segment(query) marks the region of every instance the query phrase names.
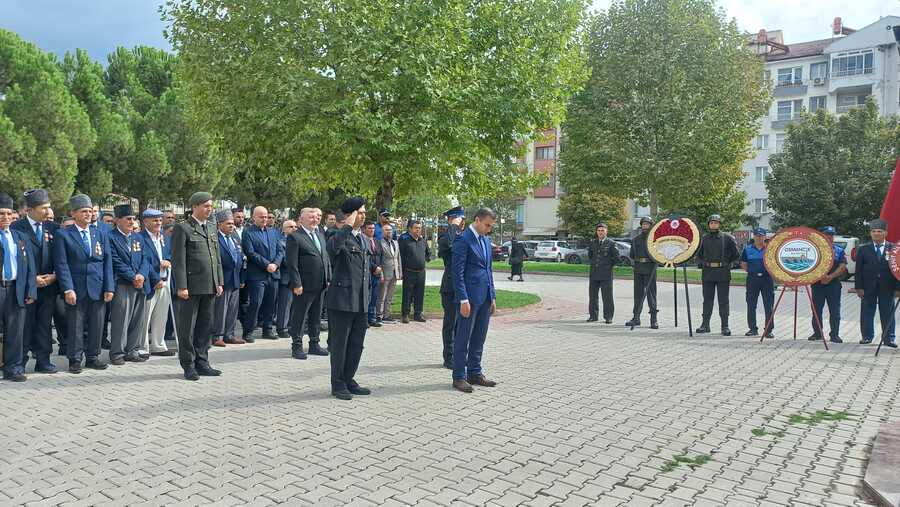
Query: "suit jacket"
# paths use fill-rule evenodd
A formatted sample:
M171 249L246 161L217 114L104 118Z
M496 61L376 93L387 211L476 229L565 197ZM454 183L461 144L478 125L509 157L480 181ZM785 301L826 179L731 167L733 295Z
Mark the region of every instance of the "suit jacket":
M388 240L383 238L379 243L381 252L382 266L384 278L387 281L398 279L402 276L402 263L399 251L399 245L395 239Z
M102 301L104 292L115 293L115 281L112 265L112 256L108 237L100 228L89 226L91 246L90 255L85 250L81 235L74 224L58 231L53 246L55 270L60 291L64 293L70 290L74 291L78 299L90 298L95 301Z
M329 239L329 250L332 255L333 270L332 275L332 282L326 293L326 305L328 309L347 312L362 313L367 312L370 295L369 249L365 246L365 242L360 242L352 232L351 225L345 225Z
M9 228L14 245L17 250L16 263L16 301L21 308L26 306L25 298L37 299L37 284L36 277L37 273L34 258L34 252L31 244L26 237L16 230ZM0 241L0 270L4 264L7 253L8 246L5 241ZM32 230L30 236L34 236Z
M243 276L243 256L240 245L235 242L234 234L226 237L222 234L217 232L222 270L223 270L224 290L233 290L240 289Z
M477 240L471 226L465 229L460 236L452 243L452 273L456 303L467 299L473 307L495 300L495 291L493 279L490 240L483 236Z
M454 225L449 225L447 232L441 235L438 241L438 255L443 261L444 269L440 289L440 293L454 293L455 291L453 284L452 267L452 246L454 242L461 234L461 229Z
M370 238L364 235L363 239L366 244L366 246L369 250L370 255L369 260L370 272L373 277L379 276L381 275L375 275L375 268L382 267L383 259L383 250L382 252L380 241L374 238Z
M145 281L142 290L147 297L154 291L150 281L151 265L148 254L144 247L144 242L140 235L132 233L128 238L116 227L109 234L112 258L113 272L117 283L123 283L132 284L138 274L143 275Z
M590 280L599 281L613 280L613 267L617 264L618 258L618 250L614 241L607 237L602 242L595 238L590 242L588 249L588 255L591 264L590 273Z
M860 246L857 251L855 280L854 284L856 289L864 289L867 293L872 292L882 294L891 294L899 284L890 271L887 259L886 252L894 248L893 244L885 241L882 255L879 259L873 243L867 243Z
M306 291L320 291L326 288L331 280L332 268L325 237L321 230L317 228L313 232L319 240L321 251L315 244L306 231L301 226L287 238L285 260L287 271L283 276L289 280L291 289L301 287Z
M36 236L27 217L24 217L10 224L10 229L19 232L22 236L26 238L31 245L34 256L35 267L38 275L54 274L53 249L53 242L58 230L58 224L48 221L42 222L43 233L40 242ZM43 289L44 290L51 289L55 291L57 284L55 283Z
M144 253L147 258L150 265L150 269L149 284L152 292L153 288L158 282L162 280L161 263L164 260L171 262L171 239L160 231L160 236L163 242L162 247L163 256L160 258L157 252L152 238L146 229L142 229L140 233L140 237L143 242ZM167 281L171 276L171 268L167 274Z
M279 241L279 233L271 228L263 230L255 225L251 225L244 229L241 242L242 249L247 258L247 262L245 278L248 281L262 281L271 279L277 280L281 278L280 267L285 254L284 248ZM270 275L266 269L268 264L274 264L280 268Z
M188 289L189 294L200 295L216 294L216 287L224 285L224 277L220 258L219 245L216 238L218 233L215 225L211 220L207 221L205 230L194 217L190 216L187 220L177 224L173 228L171 246L173 270L173 276L176 290Z

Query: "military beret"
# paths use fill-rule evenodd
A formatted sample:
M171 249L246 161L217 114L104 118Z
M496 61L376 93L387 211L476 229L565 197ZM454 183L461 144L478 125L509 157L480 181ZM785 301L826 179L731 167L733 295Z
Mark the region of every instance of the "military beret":
M608 228L607 224L603 222L599 222L596 226L596 228Z
M233 220L233 212L228 209L223 209L215 212L215 219L217 223L221 223L229 220Z
M158 218L163 217L163 213L157 209L151 208L147 208L142 212L141 216L143 219Z
M69 207L70 211L73 211L85 208L92 208L93 206L91 200L87 195L83 194L76 194L71 197L69 201Z
M757 236L766 236L768 232L766 229L760 227L753 229L753 234Z
M131 216L136 216L130 204L120 204L115 206L114 207L114 218L125 218Z
M452 218L465 216L465 209L461 206L456 206L446 211L444 215L449 218Z
M820 233L821 232L828 235L832 235L832 236L836 234L836 229L832 226L825 226L820 229Z
M380 216L385 216L390 217L391 215L391 214L390 210L386 208L382 208L379 213Z
M869 229L872 230L874 229L887 230L888 224L885 220L879 218L870 221L868 225Z
M209 192L199 191L201 192L196 192L190 196L189 201L190 206L196 206L207 202L212 200L212 196Z
M15 205L14 201L12 197L6 194L0 194L0 209L8 209L13 210L15 209Z
M341 206L341 211L346 214L352 213L358 210L365 205L365 199L361 197L357 196L346 199Z
M33 208L50 203L49 195L46 189L34 189L26 191L24 194L26 207Z

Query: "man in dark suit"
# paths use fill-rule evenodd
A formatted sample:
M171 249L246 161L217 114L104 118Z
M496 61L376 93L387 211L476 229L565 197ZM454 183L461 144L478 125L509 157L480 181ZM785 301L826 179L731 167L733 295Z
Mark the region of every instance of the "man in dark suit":
M82 372L82 356L86 357L84 367L100 370L107 368L107 364L100 360L101 338L106 321L105 305L114 298L115 284L108 236L99 228L90 225L92 209L90 198L82 194L71 196L69 204L70 213L75 220L74 224L59 231L54 242L54 263L60 290L63 294L67 304L66 311L69 372L77 374Z
M116 280L116 296L111 303L111 334L110 363L114 365L122 365L126 362L142 362L146 360L139 352L140 346L147 332L146 304L152 289L150 278L151 267L149 258L150 252L145 252L140 235L132 232L136 216L130 204L121 204L114 207L115 227L109 234L114 276Z
M37 296L36 270L32 246L26 236L8 226L13 222L14 200L4 193L0 198L0 258L0 318L4 335L3 346L3 379L19 382L26 381L24 353L24 330L27 306L31 306Z
M346 217L346 224L330 238L329 245L333 267L332 282L328 289L326 301L329 312L329 331L332 396L342 400L351 400L354 395L369 395L370 390L359 385L354 378L360 362L367 327L367 313L370 295L369 250L360 231L365 218L365 202L360 196L345 200L341 209Z
M607 237L608 230L607 225L601 222L596 225L596 238L592 240L588 248L588 256L591 264L589 279L589 313L588 322L596 322L599 316L598 291L602 297L604 323L608 324L612 322L614 311L613 288L613 269L618 261L618 250L614 241Z
M48 218L52 213L48 191L41 189L35 189L25 192L25 216L10 225L10 229L15 230L30 242L37 274L36 278L37 296L34 304L27 305L24 329L23 366L27 364L29 351L36 361L35 372L52 374L58 371L56 366L51 362L52 342L51 324L58 295L58 287L53 263L52 244L57 231L57 225ZM64 333L59 333L60 346L64 348Z
M869 222L870 235L872 242L860 246L857 251L855 282L855 290L861 301L861 311L860 324L862 338L860 344L869 344L873 342L875 333L874 322L876 308L878 309L885 346L896 348L894 325L891 313L894 293L898 286L898 282L892 274L887 261L887 253L895 246L886 240L887 222L881 219L876 219Z
M272 331L277 285L281 277L280 268L284 255L284 249L278 240L278 232L267 226L269 218L267 209L261 206L256 206L252 213L254 225L247 227L242 236L242 249L247 261L245 280L250 302L242 323L243 339L250 344L254 341L252 334L259 319L262 323L263 339L278 339L277 335Z
M215 226L210 220L213 211L212 196L206 192L197 192L190 197L191 213L187 220L174 226L172 237L172 262L176 293L175 314L179 356L185 379L192 381L199 380L199 376L218 376L222 372L210 366L208 356L214 314L215 298L223 293L223 274Z
M426 267L428 262L431 258L431 251L422 233L423 225L420 220L409 220L408 225L408 231L400 236L398 241L403 268L403 279L401 305L402 323L408 324L411 307L414 311L413 320L419 322L425 322L423 311L425 287Z
M285 259L286 271L283 275L288 278L294 299L290 330L292 341L292 357L300 360L308 358L303 350L302 339L304 327L309 337L309 355L328 355L328 351L319 345L322 309L322 293L328 286L331 280L331 264L326 245L325 237L319 227L320 216L316 208L302 208L300 215L300 226L287 238Z
M224 279L222 296L216 298L213 336L215 337L214 346L224 346L228 344L245 344L244 340L239 337L235 337L235 331L238 313L240 294L240 289L243 284L243 257L240 245L235 239L233 212L225 209L217 212L216 217L220 257Z
M489 380L483 375L481 362L484 345L491 315L496 312L496 299L492 269L492 250L489 235L496 220L496 215L490 208L481 208L476 212L473 222L452 244L452 273L456 296L455 300L459 305L459 314L453 341L453 388L471 394L474 385L494 387L496 382Z
M368 309L368 325L371 327L381 327L381 316L376 311L377 306L380 282L383 277L383 253L381 248L380 241L375 239L375 223L368 221L363 225L363 233L365 241L370 253L369 261L370 269L370 299Z
M275 317L276 332L279 338L286 338L290 337L289 330L293 306L293 294L290 285L290 278L287 273L286 254L281 263L279 271L281 275L277 285L278 285L277 303ZM298 227L297 222L288 219L283 222L280 240L281 248L286 251L286 246L287 238L295 232Z
M465 216L465 209L461 206L457 206L446 211L445 215L448 225L447 231L438 238L438 255L442 259L444 268L440 287L441 301L443 312L442 332L443 352L442 350L444 368L449 369L453 368L452 358L453 354L453 336L458 310L458 305L455 301L455 293L452 276L452 246L454 242L464 230Z

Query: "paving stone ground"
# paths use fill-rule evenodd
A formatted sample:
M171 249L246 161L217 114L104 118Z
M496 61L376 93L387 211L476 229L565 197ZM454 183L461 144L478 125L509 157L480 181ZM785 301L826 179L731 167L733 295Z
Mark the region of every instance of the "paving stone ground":
M498 272L496 286L536 292L544 298L541 307L495 317L484 355L485 372L501 384L468 395L451 391L449 372L440 367L440 321L370 329L358 381L375 391L346 403L329 397L328 359L291 360L288 339L212 350L212 364L224 370L222 378L183 382L175 357L80 374L32 375L25 384L0 383L3 437L0 441L0 505L399 505L627 505L631 506L794 505L869 505L859 494L868 451L880 423L900 419L897 400L900 371L895 349L873 358L874 347L858 345L858 300L849 294L844 298L844 344L825 351L821 343L809 343L808 304L802 299L798 341L790 339L791 298L779 313L775 339L761 344L745 337L744 288L732 289L732 336L688 337L683 310L678 329L672 327L672 286L660 286L662 330L623 328L631 307L631 281L616 281L616 324L586 324L586 281L582 278L528 275L525 283L509 282ZM853 418L813 425L788 423L789 416L818 410L849 411ZM710 456L706 464L663 471L664 463L685 451L689 457ZM700 287L691 286L695 327L699 321ZM784 431L783 436L754 436L751 430Z

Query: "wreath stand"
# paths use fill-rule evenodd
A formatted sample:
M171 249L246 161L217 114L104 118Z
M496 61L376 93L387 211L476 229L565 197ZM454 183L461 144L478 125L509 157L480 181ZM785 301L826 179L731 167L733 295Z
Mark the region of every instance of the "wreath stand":
M814 320L814 324L818 329L823 344L826 350L829 350L823 329L822 324L814 303L811 292L810 285L803 284L801 285L793 285L792 287L794 294L793 323L793 337L796 341L797 333L798 299L799 288L802 286L807 294ZM760 339L761 344L764 340L766 335L771 331L772 325L775 315L785 293L790 286L784 285L774 306L771 314L767 320L766 324Z

